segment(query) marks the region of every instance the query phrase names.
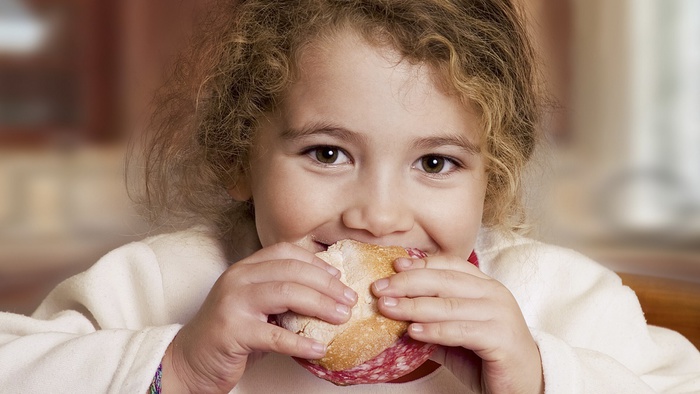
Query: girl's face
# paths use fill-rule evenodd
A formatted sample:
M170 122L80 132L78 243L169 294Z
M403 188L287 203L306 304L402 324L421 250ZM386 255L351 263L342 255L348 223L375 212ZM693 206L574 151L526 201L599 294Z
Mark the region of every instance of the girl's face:
M480 152L478 120L475 114L465 109L457 97L445 94L436 83L430 67L400 62L397 53L371 46L354 34L340 34L332 44L307 48L300 63L300 78L288 91L278 110L262 120L255 140L250 170L245 179L229 192L238 200L253 198L258 235L263 246L285 241L294 243L314 252L320 251L336 241L347 238L382 245L395 245L418 248L429 254L451 254L467 258L473 248L481 222L486 186L485 162Z

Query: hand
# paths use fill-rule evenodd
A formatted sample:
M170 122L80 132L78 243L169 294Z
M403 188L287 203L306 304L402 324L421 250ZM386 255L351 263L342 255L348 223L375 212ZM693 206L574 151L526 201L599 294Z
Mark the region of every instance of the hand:
M499 282L489 277L467 261L455 257L433 256L422 259L398 259L395 263L397 274L374 283L372 289L375 295L380 297L378 305L381 313L390 318L414 322L409 327L409 335L414 339L444 346L435 354L434 359L448 368L466 385L478 392L501 393L543 393L543 382L540 354L517 303L508 289Z
M324 346L311 339L303 337L268 322L268 316L292 310L302 314L318 317L331 323L343 323L349 319L349 310L356 301L358 295L339 280L339 271L306 250L290 244L278 244L263 249L234 264L223 273L212 288L200 309L192 320L184 326L167 349L163 362L163 388L168 392L229 392L242 377L249 355L254 352L275 352L308 359L321 358L325 353Z

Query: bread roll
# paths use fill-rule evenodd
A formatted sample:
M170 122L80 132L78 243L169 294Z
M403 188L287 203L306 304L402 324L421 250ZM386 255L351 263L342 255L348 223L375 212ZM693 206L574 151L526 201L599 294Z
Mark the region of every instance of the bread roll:
M428 358L435 346L409 339L406 333L408 323L387 318L378 313L377 299L372 293L370 287L374 281L396 274L392 262L399 257L407 257L421 253L411 250L411 254L401 247L384 247L367 244L352 240L344 240L331 245L328 250L316 254L340 271L342 281L358 293L358 303L353 307L350 320L342 325L331 324L316 318L288 312L277 317L277 324L301 335L312 338L327 345L327 353L323 359L301 361L302 365L318 376L340 385L383 382L395 379L408 373L422 364Z

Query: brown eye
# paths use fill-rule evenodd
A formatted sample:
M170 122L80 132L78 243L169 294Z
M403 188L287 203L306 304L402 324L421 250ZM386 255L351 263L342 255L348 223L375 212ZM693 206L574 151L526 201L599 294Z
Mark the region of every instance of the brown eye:
M440 173L444 169L445 165L445 158L437 156L426 156L421 159L421 165L424 171L428 173Z
M320 162L326 164L332 164L337 161L340 154L339 149L332 147L320 147L315 150L315 158Z

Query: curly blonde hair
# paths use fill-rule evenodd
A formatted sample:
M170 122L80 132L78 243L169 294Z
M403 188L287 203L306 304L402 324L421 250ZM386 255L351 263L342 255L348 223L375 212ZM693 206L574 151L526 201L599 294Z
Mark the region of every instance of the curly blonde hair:
M168 216L199 218L216 224L225 243L254 233L253 210L250 204L233 201L226 191L247 168L256 123L262 114L273 110L283 93L296 77L298 59L306 46L323 40L348 27L352 28L371 44L392 46L409 62L428 64L436 70L446 88L477 109L481 119L483 153L487 158L488 178L483 224L489 226L516 226L521 218L520 181L523 169L536 144L541 99L537 89L534 54L520 11L510 0L225 0L214 3L191 47L180 60L166 87L158 95L153 130L143 148L143 196L153 219Z

